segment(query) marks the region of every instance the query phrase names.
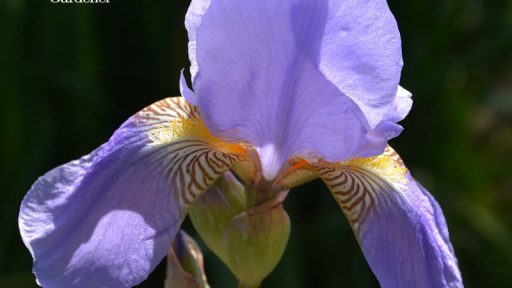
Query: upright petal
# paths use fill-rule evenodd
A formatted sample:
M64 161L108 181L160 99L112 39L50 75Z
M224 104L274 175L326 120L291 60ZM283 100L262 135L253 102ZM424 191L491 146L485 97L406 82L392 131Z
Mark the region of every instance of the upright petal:
M368 157L380 154L386 148L388 140L398 136L403 131L403 127L395 123L404 119L411 109L412 105L411 93L400 86L399 87L393 103L385 114L383 118L374 129L370 130L366 135L366 143L352 156L357 157Z
M186 100L186 101L190 103L190 104L197 105L198 100L197 97L193 91L189 88L183 73L183 69L182 68L180 75L180 79L179 83L180 93Z
M190 5L185 18L185 25L188 32L189 43L188 44L189 57L191 64L190 70L192 81L194 81L198 70L198 67L196 58L196 49L197 45L196 38L197 31L202 23L202 19L208 8L210 4L211 0L193 0Z
M412 105L412 94L401 86L399 86L397 92L396 96L392 105L388 111L387 111L383 120L384 121L398 122L404 119L411 109Z
M213 132L233 141L248 140L257 147L262 161L264 175L268 178L275 176L284 161L294 154L319 154L331 161L345 160L356 153L366 142L366 134L380 123L392 105L397 91L401 67L400 39L395 21L384 0L361 1L305 0L278 1L274 0L219 1L193 0L187 16L187 24L190 40L189 44L192 66L191 71L194 76L193 87L206 124Z
M180 98L168 98L146 108L132 117L119 128L108 142L88 155L54 169L37 180L22 202L19 218L20 231L24 242L34 258L34 272L40 285L46 287L130 287L142 282L163 258L184 217L187 208L217 177L242 157L233 150L236 145L221 145L204 135L197 109Z
M331 164L327 163L311 165L311 169L317 173L326 183L351 224L366 258L382 287L404 288L411 287L463 287L462 281L455 254L449 240L448 231L443 214L438 204L430 194L412 178L397 154L388 146L385 153L376 157L356 159L343 163Z

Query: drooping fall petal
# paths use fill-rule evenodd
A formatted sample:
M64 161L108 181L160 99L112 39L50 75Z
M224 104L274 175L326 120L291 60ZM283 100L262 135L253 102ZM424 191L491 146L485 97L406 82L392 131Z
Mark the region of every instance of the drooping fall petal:
M363 158L335 164L323 163L311 165L310 169L316 172L326 183L351 224L368 263L383 288L432 287L463 287L462 281L456 258L449 239L447 226L441 209L433 197L418 183L410 175L397 154L388 146L385 153L377 157Z
M240 147L216 142L202 125L197 109L189 104L182 98L167 98L146 108L129 119L119 128L108 142L88 155L53 169L35 182L23 201L19 217L19 227L24 242L34 258L34 272L40 285L44 287L130 287L142 282L163 258L183 219L187 208L214 180L234 163L242 159Z

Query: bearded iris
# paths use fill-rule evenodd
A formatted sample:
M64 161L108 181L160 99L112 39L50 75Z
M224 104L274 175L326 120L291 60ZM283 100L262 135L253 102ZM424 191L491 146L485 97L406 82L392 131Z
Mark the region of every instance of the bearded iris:
M34 272L40 285L47 287L128 287L142 282L165 255L191 205L226 171L231 170L249 187L257 192L255 206L270 201L283 201L282 192L315 178L321 178L327 185L349 221L366 258L382 287L462 287L462 282L442 211L431 195L414 180L397 154L386 142L403 131L397 123L405 117L412 104L409 93L398 85L402 64L400 37L395 21L384 0L354 1L324 0L192 0L185 22L189 37L189 56L191 63L192 89L188 88L183 77L180 82L183 97L167 98L144 109L127 120L106 143L88 155L53 169L36 181L22 203L19 220L21 234L34 259Z

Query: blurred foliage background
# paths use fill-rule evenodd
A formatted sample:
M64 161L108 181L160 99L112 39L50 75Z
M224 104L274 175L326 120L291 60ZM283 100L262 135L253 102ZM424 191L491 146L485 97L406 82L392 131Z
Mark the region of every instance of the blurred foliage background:
M186 34L183 23L189 0L111 0L109 5L73 4L51 4L49 0L0 0L0 88L1 162L0 225L0 287L35 287L31 258L21 241L17 226L17 214L22 198L36 178L52 168L89 152L104 142L125 119L145 106L164 97L178 94L178 79L180 68L188 67ZM401 84L414 94L414 109L402 123L406 130L392 142L416 177L431 191L444 209L466 287L512 287L512 5L512 0L425 0L405 1L391 0L390 5L397 19L402 34L405 65ZM264 283L262 287L379 287L368 267L346 220L322 183L316 181L291 191L285 206L292 220L292 235L282 262ZM215 256L205 249L206 267L212 287L235 287L235 279ZM162 287L165 267L161 265L141 287ZM195 235L187 221L186 229Z

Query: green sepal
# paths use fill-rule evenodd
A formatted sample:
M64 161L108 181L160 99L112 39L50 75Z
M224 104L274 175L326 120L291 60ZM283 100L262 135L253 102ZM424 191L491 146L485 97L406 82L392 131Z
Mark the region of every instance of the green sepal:
M246 189L229 171L218 180L216 184L207 191L201 197L189 210L189 215L195 228L208 247L227 265L240 282L242 287L258 287L263 280L271 273L280 260L288 242L290 230L290 221L279 200L275 198L254 207ZM250 190L251 193L259 192Z

